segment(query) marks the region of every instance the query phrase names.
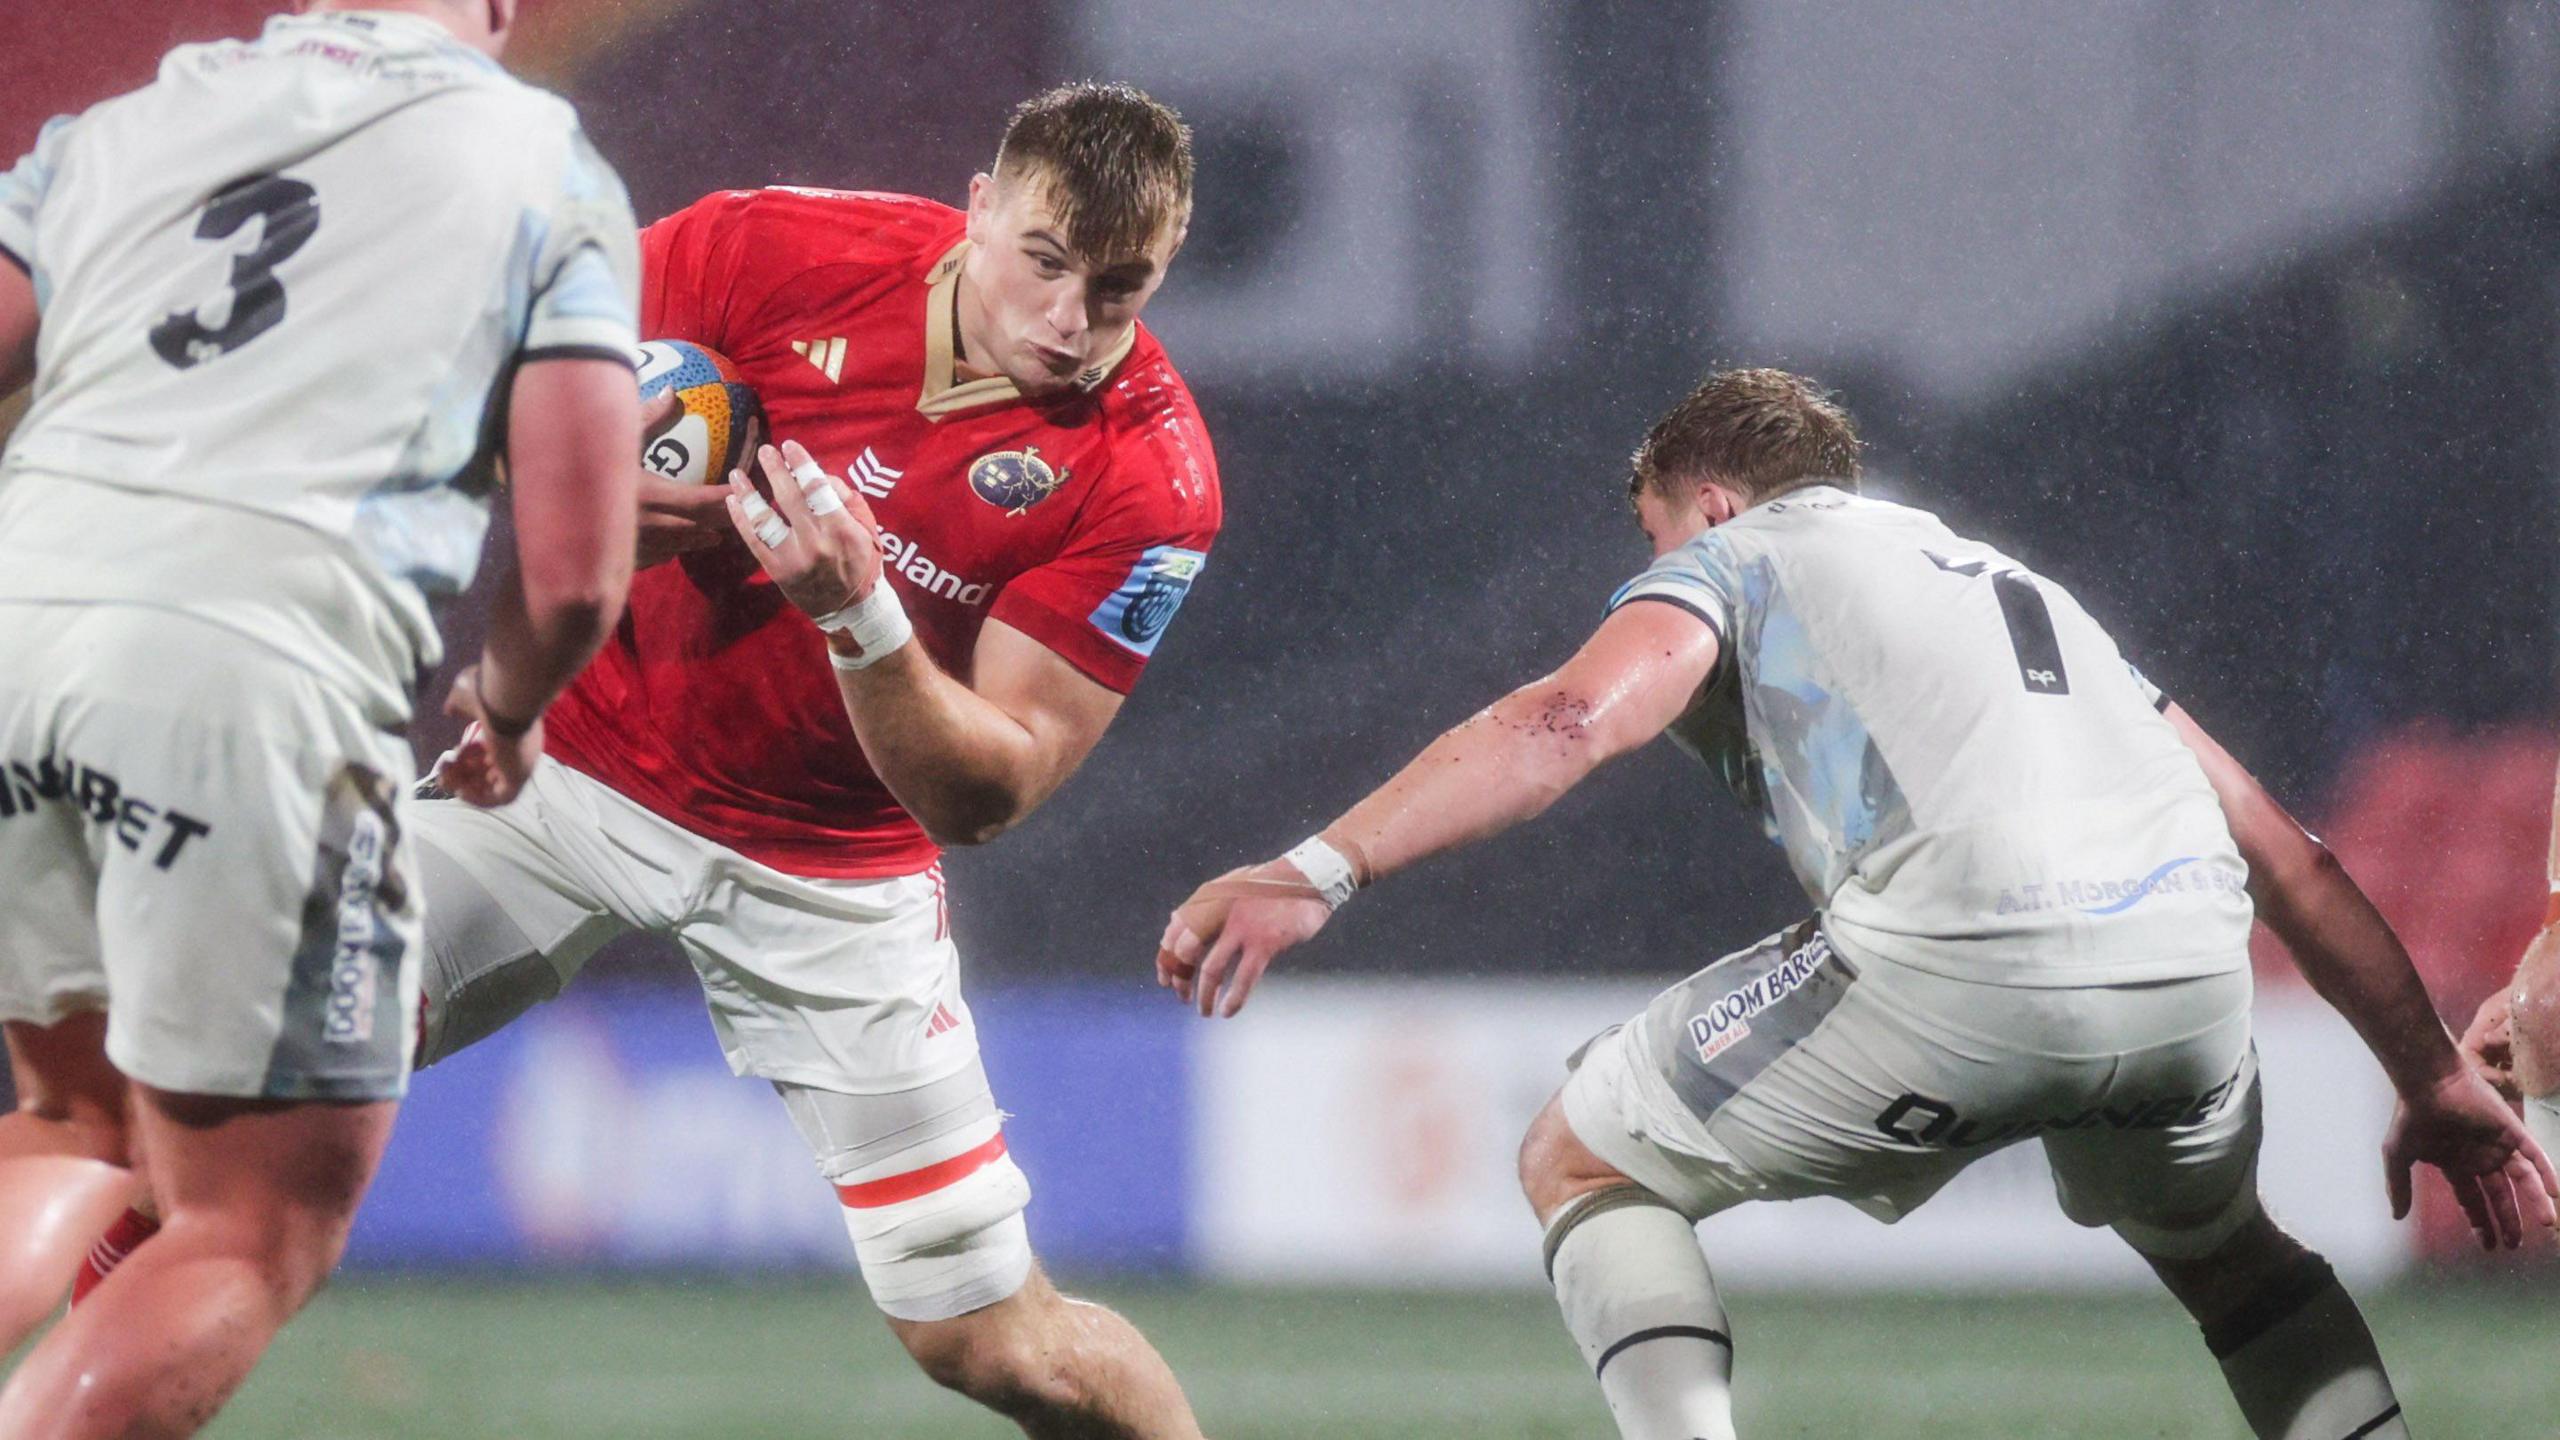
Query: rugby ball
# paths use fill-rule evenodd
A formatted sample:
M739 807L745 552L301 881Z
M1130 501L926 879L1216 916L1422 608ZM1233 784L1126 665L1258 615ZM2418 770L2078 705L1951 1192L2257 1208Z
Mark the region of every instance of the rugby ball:
M637 377L641 397L646 402L672 390L684 409L672 428L643 444L643 469L664 478L684 484L722 484L731 470L745 463L751 436L761 430L762 406L731 361L706 347L683 341L662 340L643 343Z

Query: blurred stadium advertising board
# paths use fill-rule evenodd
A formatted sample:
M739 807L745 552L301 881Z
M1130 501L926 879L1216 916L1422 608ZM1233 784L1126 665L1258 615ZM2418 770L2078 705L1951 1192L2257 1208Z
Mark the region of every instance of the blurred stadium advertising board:
M1286 982L1263 990L1243 1023L1202 1024L1149 989L1056 988L995 992L976 1005L1011 1142L1036 1185L1030 1221L1041 1252L1062 1270L1187 1273L1240 1282L1402 1285L1538 1284L1538 1235L1511 1177L1518 1138L1580 1041L1633 1012L1650 994L1642 984ZM836 1206L779 1106L761 1083L729 1076L693 996L613 988L561 1002L420 1079L349 1255L359 1266L848 1269L852 1258ZM2110 1234L2079 1230L2056 1212L2039 1148L2019 1145L1981 1162L1912 1219L1888 1229L1832 1201L1754 1207L1709 1221L1705 1231L1721 1275L1740 1285L2084 1286L2142 1283L2145 1272ZM2351 1033L2315 1000L2279 990L2261 995L2260 1044L2268 1080L2267 1193L2280 1216L2352 1276L2373 1278L2408 1263L2412 1234L2387 1218L2375 1156L2390 1097Z
M349 1247L351 1265L603 1268L851 1269L853 1256L838 1205L768 1086L729 1074L695 994L623 987L558 1002L416 1079L380 1176ZM973 1004L1013 1152L1034 1178L1033 1237L1043 1254L1067 1270L1162 1271L1185 1264L1189 1144L1187 1035L1176 1007L1083 990L1012 990Z

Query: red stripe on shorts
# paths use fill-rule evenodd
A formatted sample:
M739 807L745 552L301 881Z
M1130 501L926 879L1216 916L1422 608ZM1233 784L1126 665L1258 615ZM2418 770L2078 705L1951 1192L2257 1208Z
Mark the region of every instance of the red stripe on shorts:
M842 1204L848 1208L876 1208L923 1196L958 1182L1008 1153L1001 1131L985 1143L960 1154L916 1170L861 1183L835 1186Z

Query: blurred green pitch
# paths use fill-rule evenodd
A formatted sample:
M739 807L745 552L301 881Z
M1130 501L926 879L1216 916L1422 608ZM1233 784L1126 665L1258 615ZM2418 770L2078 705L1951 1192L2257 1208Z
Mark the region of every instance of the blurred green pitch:
M820 1283L483 1284L357 1277L341 1280L295 1325L210 1435L238 1440L389 1440L509 1437L513 1440L1004 1437L1018 1433L916 1377L850 1279ZM1843 1296L1766 1293L1733 1298L1741 1351L1739 1419L1745 1436L2045 1440L2245 1437L2191 1325L2157 1297ZM1615 1432L1544 1296L1535 1293L1369 1294L1164 1288L1101 1291L1153 1335L1186 1381L1211 1436L1224 1440L1375 1436L1409 1440L1608 1440ZM2369 1310L2420 1436L2517 1437L2560 1434L2560 1307L2540 1284L2409 1288L2372 1297Z

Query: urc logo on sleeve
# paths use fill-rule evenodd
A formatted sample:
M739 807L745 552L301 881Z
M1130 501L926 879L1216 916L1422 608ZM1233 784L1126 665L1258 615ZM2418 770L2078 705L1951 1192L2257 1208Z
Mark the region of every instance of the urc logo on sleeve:
M1150 656L1207 560L1204 552L1162 544L1145 551L1126 579L1093 613L1089 621L1118 644L1142 656Z

